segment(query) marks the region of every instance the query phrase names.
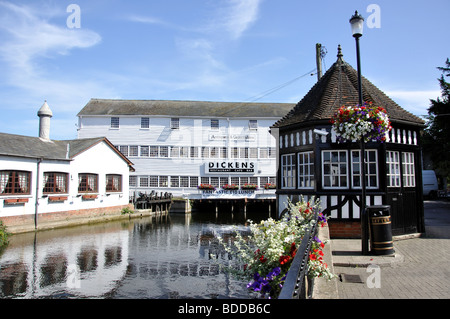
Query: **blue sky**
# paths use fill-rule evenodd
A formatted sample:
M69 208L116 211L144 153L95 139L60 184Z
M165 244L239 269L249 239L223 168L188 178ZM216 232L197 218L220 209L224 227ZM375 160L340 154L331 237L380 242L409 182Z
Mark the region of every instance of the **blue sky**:
M327 52L323 64L325 71L336 61L337 47L341 44L345 60L356 68L355 42L351 35L349 20L356 9L366 18L364 34L360 41L362 74L408 111L417 115L427 114L430 100L441 96L437 79L441 73L436 67L442 66L450 55L449 24L450 1L446 0L412 1L358 0L333 0L311 1L287 0L77 0L64 1L60 0L0 0L0 99L1 103L0 132L33 136L38 134L37 111L46 99L53 113L50 135L52 139L76 139L77 114L91 98L193 100L246 102L251 101L296 103L307 93L318 79L308 74L316 72L315 44L320 42ZM75 4L79 10L74 10L71 4Z

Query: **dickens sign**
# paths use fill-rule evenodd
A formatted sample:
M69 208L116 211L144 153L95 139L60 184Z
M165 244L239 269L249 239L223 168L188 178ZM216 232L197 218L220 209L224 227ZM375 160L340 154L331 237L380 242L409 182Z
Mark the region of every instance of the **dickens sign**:
M256 162L238 161L221 161L217 162L205 162L205 174L231 174L235 173L240 174L252 174L256 173L257 167Z

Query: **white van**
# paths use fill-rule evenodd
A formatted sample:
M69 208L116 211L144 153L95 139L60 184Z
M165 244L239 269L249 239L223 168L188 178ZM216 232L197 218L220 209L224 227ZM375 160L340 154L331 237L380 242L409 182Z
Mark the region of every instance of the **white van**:
M432 170L423 170L422 172L423 184L423 196L425 197L436 198L438 193L438 184L436 175L434 171Z

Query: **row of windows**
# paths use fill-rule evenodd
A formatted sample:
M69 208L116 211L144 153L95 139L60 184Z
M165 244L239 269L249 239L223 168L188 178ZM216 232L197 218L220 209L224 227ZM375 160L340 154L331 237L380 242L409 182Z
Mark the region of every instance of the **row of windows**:
M259 158L261 159L276 158L276 150L272 147L265 147L261 148L253 147L234 147L230 148L230 155L227 147L212 147L180 146L154 146L120 145L115 147L125 156L130 157L141 157L164 158L199 158L199 156L202 158Z
M198 176L130 176L130 187L159 187L192 188L196 188L201 184L209 184L215 187L222 187L228 184L234 184L238 186L242 186L246 184L255 184L262 188L269 183L275 185L276 177L244 177L240 176L232 177L210 177L204 176L199 178Z
M355 189L361 188L362 177L361 174L361 168L362 162L360 150L328 150L322 152L322 187L325 189L333 188L342 189L354 188ZM290 189L295 188L295 178L297 178L297 188L314 189L316 180L314 173L314 153L311 151L294 154L281 155L281 178L282 188ZM388 187L400 187L400 177L401 179L400 165L402 165L403 187L415 187L415 175L414 154L411 152L401 152L402 159L400 163L400 153L397 151L387 151L386 155ZM366 150L366 187L369 189L377 189L379 186L378 171L378 161L377 150Z
M25 171L2 170L0 173L0 195L27 195L31 194L30 188L31 178L31 172ZM67 194L69 187L69 174L61 172L44 172L43 177L43 194ZM98 186L99 174L80 173L82 174L78 174L78 192L81 193L98 192ZM122 192L122 176L115 174L106 174L106 183L105 192Z
M110 128L115 129L119 129L120 127L120 118L118 117L111 117L110 126ZM179 129L180 127L180 119L178 118L171 118L170 121L170 128L173 129ZM146 129L150 128L150 118L148 117L141 117L141 127L142 129ZM211 119L210 122L210 129L213 130L219 130L219 119ZM249 129L252 130L257 130L258 128L258 124L257 120L249 120L248 125Z

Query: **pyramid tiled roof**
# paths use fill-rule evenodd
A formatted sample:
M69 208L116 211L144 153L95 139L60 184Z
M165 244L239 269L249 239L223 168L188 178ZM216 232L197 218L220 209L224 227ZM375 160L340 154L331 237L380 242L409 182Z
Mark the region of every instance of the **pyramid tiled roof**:
M342 105L349 106L359 104L358 85L358 75L356 70L349 64L345 62L339 45L338 52L338 59L311 89L304 97L288 114L274 124L273 127L278 128L301 124L307 122L329 120ZM385 108L392 123L403 123L422 126L424 122L423 120L402 108L367 79L362 76L362 83L363 101L370 102L375 106L380 106Z

